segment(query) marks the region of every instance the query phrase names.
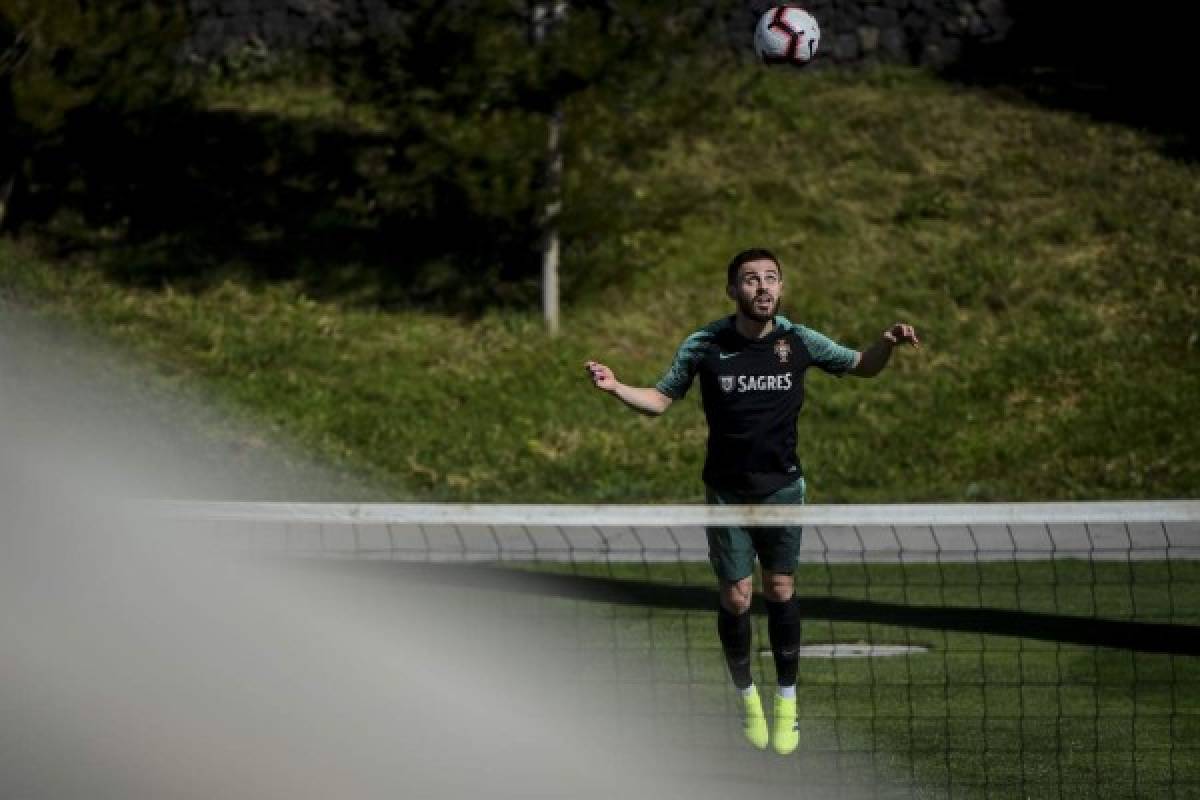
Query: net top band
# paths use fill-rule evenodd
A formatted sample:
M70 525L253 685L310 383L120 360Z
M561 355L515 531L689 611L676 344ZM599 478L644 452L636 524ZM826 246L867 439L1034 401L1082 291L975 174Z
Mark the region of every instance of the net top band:
M791 525L824 526L945 526L1145 523L1200 522L1200 501L1192 500L1060 503L997 503L785 505L606 505L528 504L349 503L156 501L150 505L157 512L188 519L258 522L397 524L420 525L617 526L628 527L734 525L745 527Z

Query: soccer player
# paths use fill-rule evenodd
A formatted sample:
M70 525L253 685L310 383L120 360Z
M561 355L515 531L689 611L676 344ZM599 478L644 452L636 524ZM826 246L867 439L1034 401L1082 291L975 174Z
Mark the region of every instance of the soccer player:
M796 423L804 398L804 371L814 366L830 374L874 377L884 368L897 344L919 345L912 325L895 323L861 353L777 314L785 285L780 261L767 249L750 249L737 254L727 266L727 295L735 302L735 313L705 326L684 339L664 377L654 387L630 387L618 381L610 367L591 360L585 366L595 386L637 411L654 416L662 414L699 379L709 433L703 477L707 502L714 504L797 504L805 501L805 481L796 453ZM801 527L709 527L707 533L710 559L721 586L717 627L730 675L742 698L745 736L756 748L765 749L770 738L779 754L793 753L798 744L796 685L801 628L793 581L801 539ZM777 674L773 732L769 733L763 707L751 675L752 627L748 612L752 602L754 558L760 562L768 617L768 632Z

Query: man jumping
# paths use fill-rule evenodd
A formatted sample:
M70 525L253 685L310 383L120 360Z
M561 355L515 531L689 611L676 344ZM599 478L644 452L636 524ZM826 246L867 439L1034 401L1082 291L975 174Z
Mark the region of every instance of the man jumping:
M796 453L796 422L804 400L804 373L812 365L830 374L874 377L885 367L896 344L919 345L913 326L903 323L890 326L876 342L860 353L777 314L783 293L782 267L776 257L766 249L750 249L737 254L727 266L727 293L737 306L734 314L706 325L683 340L668 371L654 387L638 388L620 383L608 366L591 360L585 363L594 385L641 413L659 416L699 378L709 435L703 476L708 504L802 504L805 499L805 481ZM794 596L794 579L801 539L800 526L783 527L711 527L707 529L710 560L721 586L717 627L730 675L742 698L745 737L760 750L772 739L777 753L790 755L798 745L796 690L801 624ZM762 704L751 674L752 630L750 615L755 557L761 565L771 647L776 667L778 689L774 702L774 725L770 737Z

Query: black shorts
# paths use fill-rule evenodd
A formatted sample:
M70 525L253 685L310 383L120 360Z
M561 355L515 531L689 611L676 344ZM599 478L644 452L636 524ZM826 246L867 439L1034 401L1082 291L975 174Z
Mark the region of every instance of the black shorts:
M710 560L717 577L723 582L736 582L752 575L756 556L764 570L779 573L792 573L797 567L802 535L802 526L762 527L714 527L706 528ZM803 477L763 498L749 498L730 492L721 492L708 488L706 493L707 503L718 505L769 504L803 504L805 500L805 481Z

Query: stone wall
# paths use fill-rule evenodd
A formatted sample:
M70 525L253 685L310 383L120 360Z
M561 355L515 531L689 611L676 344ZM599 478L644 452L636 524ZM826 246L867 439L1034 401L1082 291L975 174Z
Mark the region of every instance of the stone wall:
M804 4L817 18L823 30L817 64L842 64L882 62L940 66L951 64L972 44L999 42L1007 35L1012 21L1004 0L809 0ZM343 36L360 36L387 30L396 17L398 4L385 0L188 0L193 30L188 55L203 62L249 50L270 53L294 49L320 48ZM745 11L729 21L731 39L750 54L752 31L759 14L774 3L769 2L746 2Z
M192 32L188 47L188 56L197 61L205 62L245 52L265 54L325 47L339 39L364 35L370 32L387 32L397 14L389 0L187 0Z

